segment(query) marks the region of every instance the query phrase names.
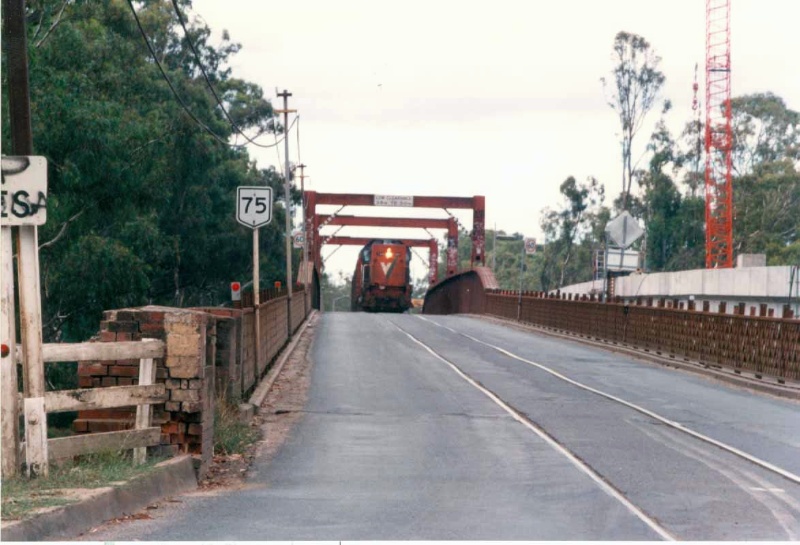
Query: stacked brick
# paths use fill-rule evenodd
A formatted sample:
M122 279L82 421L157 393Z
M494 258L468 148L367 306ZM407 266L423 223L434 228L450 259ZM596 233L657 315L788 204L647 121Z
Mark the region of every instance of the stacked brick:
M146 312L122 310L106 311L103 320L100 324L100 331L94 340L102 342L135 341L145 338L156 338L163 339L163 326L164 312L154 311ZM78 384L79 388L138 385L139 367L139 360L113 360L111 361L92 361L80 363L78 369ZM135 409L130 408L81 411L73 424L73 430L78 433L117 431L134 428ZM156 379L165 377L165 371L158 369Z
M205 465L213 452L213 411L215 342L216 322L215 317L203 312L150 306L137 309L106 311L97 340L103 342L135 340L154 337L166 342L166 358L156 360L156 382L165 384L169 399L162 405L153 405L153 425L161 426L161 449L163 453L174 454L181 452L201 455L201 465ZM139 360L118 360L114 361L81 363L78 369L79 381L82 387L114 386L138 383ZM80 412L72 428L78 433L121 430L133 428L135 408Z
M254 323L255 313L252 308L228 309L219 308L181 309L154 306L105 312L100 331L94 340L101 342L136 341L145 338L155 338L165 342L165 357L156 360L156 382L165 384L168 399L165 403L153 406L153 425L161 427L161 450L163 454L192 453L199 463L199 475L204 474L213 453L214 419L215 402L222 397L235 402L251 391L288 338L287 297L277 294L259 306L261 349L257 359L255 352ZM88 361L78 365L80 387L100 387L134 385L138 382L139 360ZM135 407L121 409L81 411L72 428L79 433L113 431L134 428ZM297 328L306 314L301 290L293 301L293 322Z

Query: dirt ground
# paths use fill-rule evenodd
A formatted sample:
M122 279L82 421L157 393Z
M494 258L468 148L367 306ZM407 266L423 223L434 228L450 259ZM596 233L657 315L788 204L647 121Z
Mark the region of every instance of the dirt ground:
M268 460L275 454L286 439L293 426L299 419L308 397L312 364L310 354L318 314L315 315L303 333L297 345L272 386L251 424L260 429L262 439L250 447L244 455L215 456L206 479L199 484L198 494L215 494L243 486L252 462L256 457Z

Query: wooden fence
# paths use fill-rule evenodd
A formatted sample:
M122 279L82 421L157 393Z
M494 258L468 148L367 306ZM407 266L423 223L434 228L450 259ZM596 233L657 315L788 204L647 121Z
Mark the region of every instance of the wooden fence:
M117 386L45 392L42 397L27 397L23 394L17 399L2 399L3 406L19 409L3 412L4 418L21 412L24 416L25 442L21 442L18 432L2 439L2 457L18 461L14 466L19 467L19 461L25 460L28 473L47 474L49 461L95 452L134 449L134 463L144 463L146 456L146 447L159 445L161 428L151 425L151 404L164 403L167 397L164 384L155 384L155 371L154 358L164 358L165 342L153 338L134 342L98 342L71 344L42 344L43 361L50 363L118 360L122 361L139 360L138 385ZM136 405L135 429L69 437L48 439L46 414L71 411L118 408ZM11 391L4 387L3 392Z

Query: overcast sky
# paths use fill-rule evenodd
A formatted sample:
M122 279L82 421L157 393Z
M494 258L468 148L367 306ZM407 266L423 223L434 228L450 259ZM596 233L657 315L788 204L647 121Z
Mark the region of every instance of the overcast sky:
M225 28L243 47L232 63L234 75L261 85L268 97L274 97L276 87L291 91L290 107L300 110L300 157L307 166L307 188L317 191L414 195L487 196L486 226L542 238L539 224L542 208L560 206L559 184L567 177L597 177L611 197L622 189L617 115L607 105L600 78L610 74L612 40L620 29L644 36L662 59L661 67L667 78L662 94L675 105L666 120L676 134L690 118L695 63L699 64L701 101L704 88L705 4L703 0L652 1L648 0L454 1L349 1L195 0L192 14L200 16L217 34ZM785 99L791 109L800 110L800 72L796 61L800 47L800 0L732 0L732 95L771 91ZM447 217L443 210L348 208L342 214ZM352 275L357 248L342 248L327 263L328 273ZM379 231L348 227L339 235L429 238L422 230ZM262 167L279 164L276 151L253 148L251 154ZM298 161L295 135L290 139L290 160ZM651 129L640 132L638 151L643 150ZM467 228L471 227L471 213L455 213ZM419 262L413 269L415 278L427 274ZM650 121L655 122L660 112L652 111ZM324 247L323 257L335 248Z

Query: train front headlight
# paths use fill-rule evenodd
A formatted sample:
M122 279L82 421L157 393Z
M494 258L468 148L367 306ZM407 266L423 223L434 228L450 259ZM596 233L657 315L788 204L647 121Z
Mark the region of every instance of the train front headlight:
M393 255L392 249L390 248L388 248L385 254L387 259L392 259Z

